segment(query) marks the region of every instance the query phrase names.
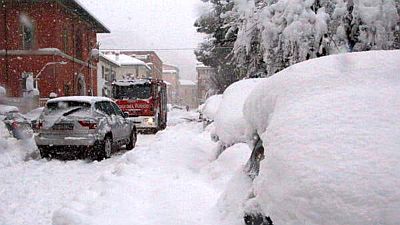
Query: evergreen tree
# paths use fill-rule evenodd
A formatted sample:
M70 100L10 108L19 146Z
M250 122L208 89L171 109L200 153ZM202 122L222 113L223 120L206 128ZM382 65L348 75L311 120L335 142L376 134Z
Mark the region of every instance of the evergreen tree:
M216 77L211 77L212 85L217 93L221 93L232 83L238 80L242 77L240 70L236 65L232 63L232 49L235 42L237 29L233 25L233 19L229 14L232 10L234 4L233 1L225 0L210 0L208 1L212 6L212 10L204 14L195 22L195 26L198 32L206 34L207 36L204 41L195 52L197 59L205 65L216 69Z

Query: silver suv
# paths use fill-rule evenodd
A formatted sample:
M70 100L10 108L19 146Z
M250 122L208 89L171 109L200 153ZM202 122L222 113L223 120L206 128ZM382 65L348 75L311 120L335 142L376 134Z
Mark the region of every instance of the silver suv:
M64 159L89 158L95 160L99 160L110 157L113 152L125 144L128 151L133 149L135 145L137 137L136 128L134 125L111 99L100 97L74 96L76 97L63 97L52 99L48 101L45 108L39 118L38 125L38 135L34 137L42 158L51 158L60 156Z

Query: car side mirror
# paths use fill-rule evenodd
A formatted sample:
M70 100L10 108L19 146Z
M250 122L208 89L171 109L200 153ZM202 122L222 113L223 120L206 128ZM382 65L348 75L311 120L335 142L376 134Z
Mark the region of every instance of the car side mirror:
M124 111L123 116L124 118L128 118L129 116L129 114L125 112Z

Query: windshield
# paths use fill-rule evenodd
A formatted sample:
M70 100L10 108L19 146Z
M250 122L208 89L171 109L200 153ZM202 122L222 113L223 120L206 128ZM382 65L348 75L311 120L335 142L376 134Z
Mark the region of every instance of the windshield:
M113 98L118 99L146 99L150 98L151 94L151 88L149 84L136 84L138 85L122 86L114 85L113 90Z

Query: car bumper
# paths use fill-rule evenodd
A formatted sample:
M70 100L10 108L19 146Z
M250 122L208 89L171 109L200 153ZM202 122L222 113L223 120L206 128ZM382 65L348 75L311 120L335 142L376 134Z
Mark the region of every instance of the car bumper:
M141 116L139 117L130 117L129 120L131 120L135 125L138 131L139 130L150 130L158 127L156 122L156 118L155 117L151 117Z
M82 137L56 137L40 135L40 134L36 136L35 135L35 139L36 145L41 146L93 146L94 144L97 140L94 136Z

